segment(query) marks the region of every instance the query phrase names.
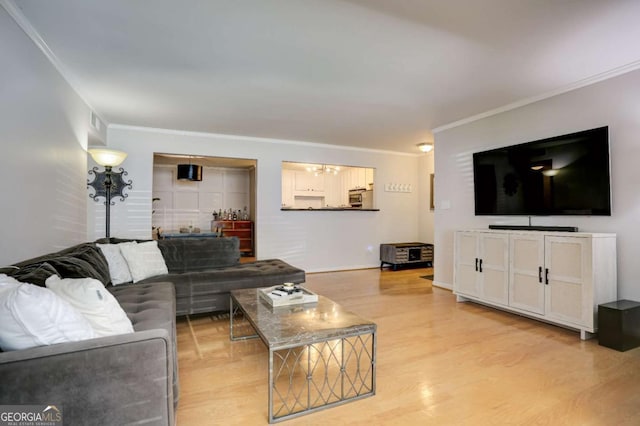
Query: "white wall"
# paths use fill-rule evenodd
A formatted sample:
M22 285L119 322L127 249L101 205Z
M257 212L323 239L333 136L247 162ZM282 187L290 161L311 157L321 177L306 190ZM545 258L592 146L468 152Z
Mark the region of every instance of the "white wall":
M0 160L0 192L3 196L0 211L0 265L15 262L73 245L86 239L87 170L86 149L90 111L31 40L7 13L4 8L0 7L0 49L2 60L0 68L0 145L2 149Z
M213 219L213 212L221 210L246 211L251 211L250 188L250 171L246 169L213 167L203 167L202 181L177 180L177 165L161 165L155 164L153 175L153 198L160 198L153 205L153 212L152 222L153 226L162 228L164 232L176 231L191 226L200 228L203 233L211 231L211 223Z
M640 71L635 71L599 83L497 115L437 133L436 138L437 151L435 160L436 182L435 245L435 283L451 287L453 274L453 231L462 228L485 228L492 223L527 225L527 217L474 217L472 153L496 147L515 144L562 134L608 125L609 131L612 171L612 217L561 216L537 217L531 222L536 225L554 225L577 226L584 232L611 232L617 234L618 297L640 300L640 264L636 257L640 250L640 190L640 168L637 163L640 156Z
M129 155L123 166L133 181L133 187L125 203L117 202L112 211L112 236L149 238L151 234L151 213L153 153L158 152L257 159L256 182L257 191L256 234L257 258L281 258L309 272L379 266L379 244L386 242L413 241L419 237L418 207L423 205L418 190L408 193L376 192L378 212L336 211L281 211L281 173L282 161L337 164L376 168L376 186L381 189L385 183L405 183L419 188L419 156L384 152L338 148L325 145L249 138L114 126L109 126L108 147L125 150ZM89 239L102 236L103 225L97 222Z
M418 213L419 223L419 234L418 241L426 243L434 244L434 210L430 208L430 196L431 192L430 183L430 176L434 171L434 151L421 155L419 159L418 183L419 199Z

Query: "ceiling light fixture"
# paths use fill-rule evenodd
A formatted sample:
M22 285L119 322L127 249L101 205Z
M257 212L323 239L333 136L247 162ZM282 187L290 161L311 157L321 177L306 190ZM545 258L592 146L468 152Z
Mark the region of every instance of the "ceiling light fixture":
M424 143L417 144L417 146L422 152L426 153L432 151L434 147L433 143L424 142Z
M324 165L318 166L319 165L314 166L306 167L307 172L312 172L316 176L320 175L321 174L330 174L337 175L340 170L340 167L336 166Z

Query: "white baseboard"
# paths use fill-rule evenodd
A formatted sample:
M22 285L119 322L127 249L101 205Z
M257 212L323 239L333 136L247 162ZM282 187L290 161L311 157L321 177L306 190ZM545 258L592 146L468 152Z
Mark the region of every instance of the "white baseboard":
M440 281L433 281L433 286L446 289L452 291L453 289L451 284L442 282Z

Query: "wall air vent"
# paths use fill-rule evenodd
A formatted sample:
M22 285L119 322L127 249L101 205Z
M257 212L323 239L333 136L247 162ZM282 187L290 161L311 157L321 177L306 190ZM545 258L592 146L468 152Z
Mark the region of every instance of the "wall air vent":
M92 111L91 110L90 119L90 123L92 127L98 131L100 131L102 126L102 124L98 116Z

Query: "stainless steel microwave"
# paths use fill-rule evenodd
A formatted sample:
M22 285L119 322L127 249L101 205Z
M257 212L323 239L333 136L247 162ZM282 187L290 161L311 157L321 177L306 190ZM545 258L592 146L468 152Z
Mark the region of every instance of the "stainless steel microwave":
M373 190L357 189L349 190L349 204L351 208L373 209Z

